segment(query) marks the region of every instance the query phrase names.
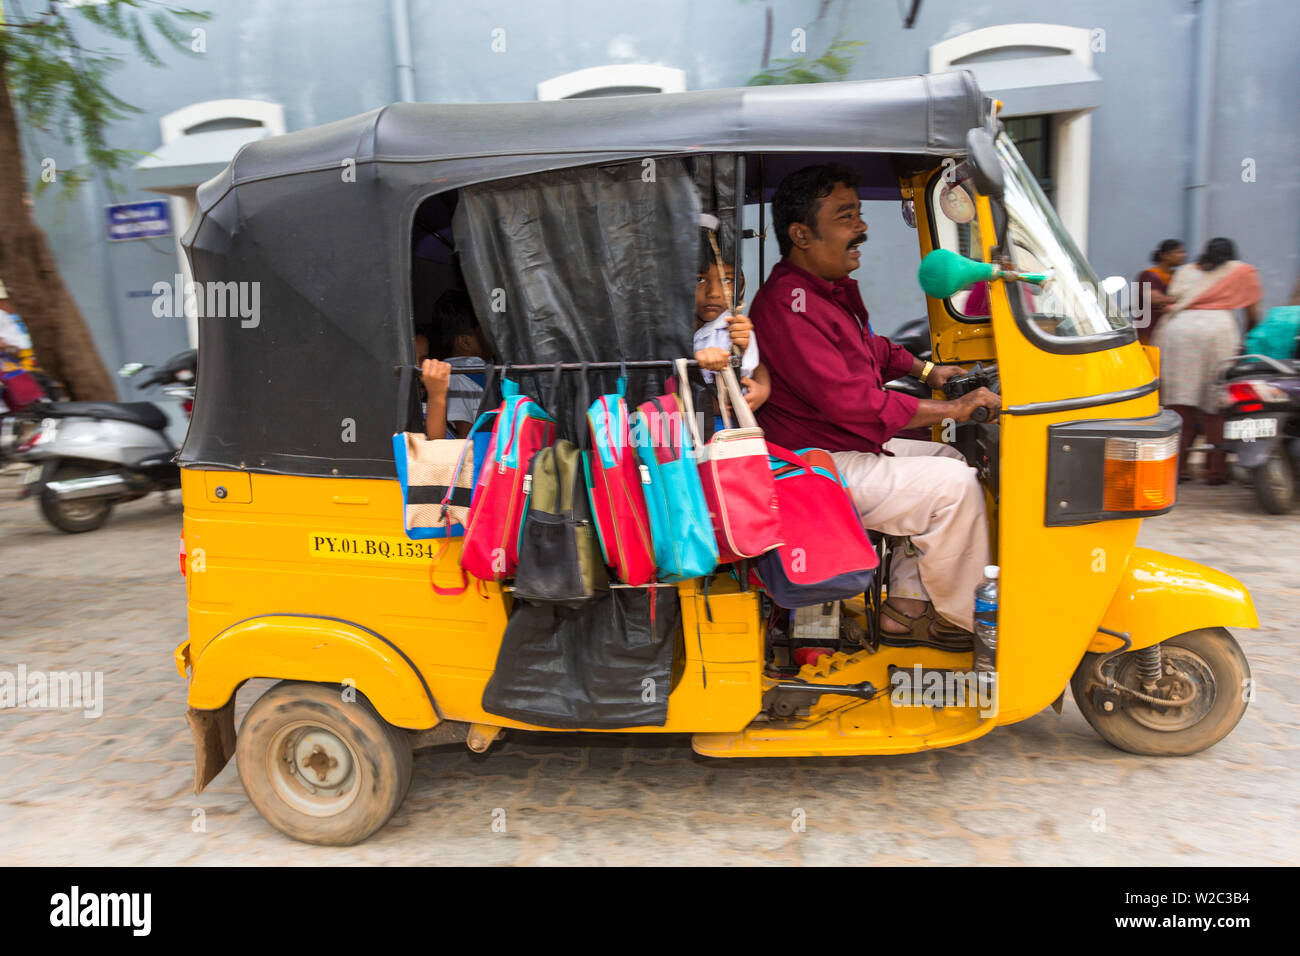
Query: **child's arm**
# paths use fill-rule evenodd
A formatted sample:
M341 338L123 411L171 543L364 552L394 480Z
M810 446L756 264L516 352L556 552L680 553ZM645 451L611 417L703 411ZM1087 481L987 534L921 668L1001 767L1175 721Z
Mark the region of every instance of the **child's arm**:
M770 395L771 389L770 376L764 364L760 363L755 369L752 377L742 379L741 384L746 387L745 399L751 410L755 412L763 405Z
M422 364L421 375L427 394L426 425L426 436L429 440L446 439L447 424L446 420L447 404L447 395L451 370L451 366L447 363L427 358Z

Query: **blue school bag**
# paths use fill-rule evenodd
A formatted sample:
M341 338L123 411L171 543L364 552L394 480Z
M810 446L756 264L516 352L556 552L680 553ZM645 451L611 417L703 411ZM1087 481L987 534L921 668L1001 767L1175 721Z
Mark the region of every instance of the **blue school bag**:
M714 528L702 490L695 448L698 437L693 416L685 412L676 394L668 394L639 405L632 430L649 517L659 579L666 581L684 580L712 574L719 560ZM679 359L677 373L678 387L687 387L685 362Z

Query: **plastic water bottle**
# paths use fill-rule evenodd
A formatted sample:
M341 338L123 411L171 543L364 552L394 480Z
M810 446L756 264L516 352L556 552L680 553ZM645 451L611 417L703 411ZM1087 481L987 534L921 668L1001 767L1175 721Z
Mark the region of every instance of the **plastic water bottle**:
M997 647L999 590L999 567L994 564L984 567L984 577L975 590L974 624L976 641L974 659L976 671L991 671L995 669Z

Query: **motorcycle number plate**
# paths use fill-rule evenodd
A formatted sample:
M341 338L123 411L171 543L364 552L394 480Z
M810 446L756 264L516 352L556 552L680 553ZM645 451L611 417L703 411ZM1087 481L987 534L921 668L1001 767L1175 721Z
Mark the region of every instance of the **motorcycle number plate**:
M1259 438L1268 438L1275 437L1277 433L1277 420L1273 418L1254 419L1246 418L1224 422L1224 436L1226 440L1237 441L1252 441Z
M43 466L39 465L35 465L28 468L22 477L21 481L22 485L27 486L34 484L39 480L43 470Z

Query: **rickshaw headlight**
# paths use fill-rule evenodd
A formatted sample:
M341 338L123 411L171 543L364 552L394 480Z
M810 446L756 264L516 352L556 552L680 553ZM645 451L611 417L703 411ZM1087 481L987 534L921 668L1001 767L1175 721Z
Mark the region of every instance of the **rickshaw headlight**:
M1114 512L1163 510L1173 505L1176 496L1179 435L1155 438L1110 437L1105 440L1104 463L1104 509Z

